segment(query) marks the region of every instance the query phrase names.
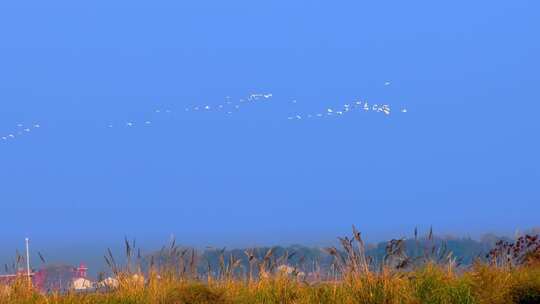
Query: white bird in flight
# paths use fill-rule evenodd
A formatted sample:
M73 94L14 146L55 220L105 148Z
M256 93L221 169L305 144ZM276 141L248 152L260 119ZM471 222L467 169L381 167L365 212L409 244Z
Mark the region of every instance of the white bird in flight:
M366 111L370 110L369 109L369 106L367 102L363 105L365 106L362 108Z

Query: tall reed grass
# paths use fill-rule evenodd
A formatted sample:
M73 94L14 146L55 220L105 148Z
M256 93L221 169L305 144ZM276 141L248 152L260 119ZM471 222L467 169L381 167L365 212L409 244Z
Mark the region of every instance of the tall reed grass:
M382 261L375 261L367 255L360 233L353 227L353 236L340 238L341 249L333 247L325 249L335 259L330 273L309 278L301 276L302 266L289 266L291 252L277 258L272 249L259 254L254 250L248 250L244 253L249 265L245 268L238 257L225 255L225 250L217 250L219 264L215 270L208 263L206 272L201 274L199 264L203 263L194 250L178 248L173 241L171 245L163 248L157 257L152 256L148 265L144 265L142 256L135 248L135 244L126 241L126 264L120 266L110 250L105 258L117 283L86 293L41 293L33 289L24 278L16 281L8 288L0 290L0 303L27 304L83 304L87 303L120 304L138 304L155 303L159 304L234 303L324 303L407 304L433 303L450 304L454 303L473 304L540 304L540 266L535 259L539 247L518 240L516 244L499 244L488 256L487 260L479 260L467 267L460 266L449 250L423 245L417 256L407 256L402 239L388 242L387 252ZM513 246L526 247L527 253L521 249L514 252ZM517 260L505 260L507 251ZM426 239L433 239L431 231ZM496 256L502 252L504 256Z

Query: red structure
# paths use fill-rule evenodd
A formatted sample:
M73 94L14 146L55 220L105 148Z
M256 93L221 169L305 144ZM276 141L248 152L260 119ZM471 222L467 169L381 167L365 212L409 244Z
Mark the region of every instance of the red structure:
M80 265L76 267L71 267L65 268L60 274L52 268L48 267L36 271L32 271L30 275L34 288L42 292L61 291L69 289L70 283L72 280L80 278L87 278L88 274L88 268L85 263L80 263ZM21 270L14 274L0 275L0 285L9 285L13 283L18 279L27 279L27 274L25 270Z
M33 284L36 289L41 291L45 291L45 285L47 278L47 274L45 270L38 270L40 271L35 272L33 276Z
M86 278L87 276L88 268L84 263L80 263L80 265L75 270L75 278Z
M24 270L20 270L15 274L0 275L0 284L5 285L9 285L13 283L18 279L22 279L23 280L27 278L28 274ZM39 271L30 273L30 277L32 281L32 283L36 288L41 289L45 280L46 276L46 272L42 270Z
M0 275L0 284L4 285L8 285L13 283L17 278L21 277L25 277L28 275L24 272L22 271L17 272L19 273L14 274ZM32 273L31 275L33 275Z

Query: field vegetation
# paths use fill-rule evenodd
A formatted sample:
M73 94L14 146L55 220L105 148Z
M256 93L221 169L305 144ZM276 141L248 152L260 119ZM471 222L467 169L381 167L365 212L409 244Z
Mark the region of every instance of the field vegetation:
M305 273L301 259L294 265L290 263L293 252L276 256L272 249L260 254L253 250L246 250L243 258L249 262L246 267L237 256L224 254L224 250L217 251L220 263L216 268L206 262L206 272L199 271L205 263L194 250L178 248L174 242L162 250L158 256L145 263L133 244L126 240L125 261L121 266L109 250L104 258L112 270L109 278L102 277L96 288L88 292L42 292L32 287L26 278L22 277L9 286L0 287L0 303L27 304L83 304L87 303L120 304L158 303L164 304L229 303L382 303L389 304L451 303L478 304L540 304L540 241L537 236L525 235L513 242L501 241L485 256L466 266L461 265L453 253L440 246L425 246L426 242L419 242L414 255L407 254L404 240L392 240L388 243L384 258L378 262L368 255L360 233L353 226L353 236L340 238L340 248L332 247L324 249L333 257L332 267L327 271ZM430 231L427 240L434 238Z

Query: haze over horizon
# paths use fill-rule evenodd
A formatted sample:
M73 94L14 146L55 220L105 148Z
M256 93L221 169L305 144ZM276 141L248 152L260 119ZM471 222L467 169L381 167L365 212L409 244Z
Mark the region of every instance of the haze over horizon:
M323 1L198 1L112 2L100 0L85 4L62 0L0 3L0 183L2 256L12 253L28 235L36 248L80 250L82 256L86 248L121 245L124 236L135 237L142 245L156 249L174 234L180 243L192 246L314 245L334 241L336 236L346 235L354 223L372 243L411 234L415 226L426 232L432 224L436 233L478 238L483 232L507 235L539 225L540 204L539 84L538 2L530 1L376 2L346 1L337 6ZM391 114L370 107L389 105Z

